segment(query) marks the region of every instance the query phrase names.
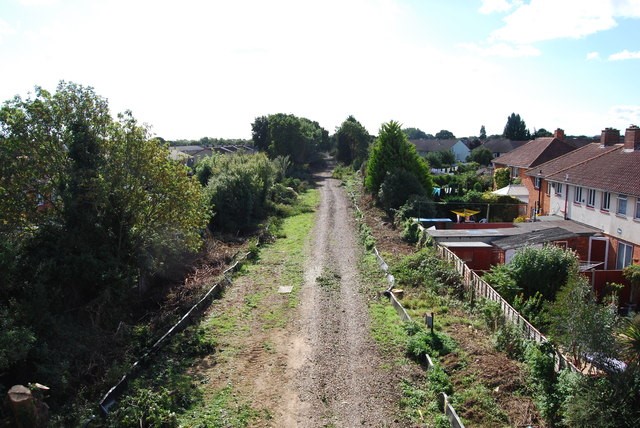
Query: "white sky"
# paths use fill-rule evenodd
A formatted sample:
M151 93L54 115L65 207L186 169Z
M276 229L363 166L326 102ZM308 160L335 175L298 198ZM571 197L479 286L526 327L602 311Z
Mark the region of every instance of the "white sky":
M569 135L596 135L605 127L625 128L631 124L640 124L640 0L445 0L169 0L2 0L0 7L0 101L27 94L37 84L53 91L58 81L65 80L94 87L97 93L109 99L113 113L129 108L140 121L150 124L156 134L167 139L197 139L203 137L250 138L252 123L256 116L282 112L308 117L332 133L348 115L353 115L375 135L382 123L392 119L432 134L446 128L459 137L477 134L483 124L489 134L500 134L511 112L519 113L529 128L564 129Z

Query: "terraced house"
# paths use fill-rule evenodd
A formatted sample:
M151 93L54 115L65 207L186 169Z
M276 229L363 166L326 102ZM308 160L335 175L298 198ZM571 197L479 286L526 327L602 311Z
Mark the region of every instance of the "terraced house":
M534 185L540 201L541 213L556 216L598 229L602 234L590 238L588 253L589 261L602 263L602 270L619 270L631 264L640 264L640 129L637 125L627 128L623 139L617 129L608 128L602 131L600 141L596 143L592 143L530 169L526 174Z

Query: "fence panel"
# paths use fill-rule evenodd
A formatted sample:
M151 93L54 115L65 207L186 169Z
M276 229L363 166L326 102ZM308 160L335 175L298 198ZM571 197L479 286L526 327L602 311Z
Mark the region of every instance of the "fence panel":
M500 306L505 319L519 327L526 339L541 343L546 342L547 338L541 333L514 309L491 285L487 283L468 267L460 258L447 248L436 243L435 245L438 255L445 260L452 263L458 273L463 277L465 289L471 289L473 295L497 302ZM573 371L579 372L575 365L562 354L556 350L555 355L555 360L556 370L560 370L567 367Z

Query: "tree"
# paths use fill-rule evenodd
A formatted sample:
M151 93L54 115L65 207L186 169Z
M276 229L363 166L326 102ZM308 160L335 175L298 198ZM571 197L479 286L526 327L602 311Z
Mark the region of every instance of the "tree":
M422 139L426 139L435 138L431 135L426 133L418 128L406 128L402 131L408 136L406 137L410 140Z
M617 346L615 341L614 330L617 319L616 314L607 307L597 303L592 289L587 279L576 272L572 272L567 283L558 294L557 299L551 304L549 312L550 326L550 336L572 354L574 362L578 367L582 367L582 362L587 355L600 367L606 367L609 358L617 357Z
M454 134L451 132L447 130L442 130L437 133L436 133L435 137L438 139L452 139L456 138Z
M256 118L252 125L252 139L255 147L259 150L266 151L269 146L269 121L267 116L261 116Z
M347 165L354 164L358 167L366 158L371 137L368 132L353 116L349 116L341 125L336 132L337 148L337 152L336 156L337 160Z
M486 166L490 164L493 159L493 155L490 150L483 147L479 147L472 150L469 155L467 159L468 162L477 162L478 164Z
M535 130L531 137L535 139L535 138L544 137L552 137L553 135L552 133L543 128L538 129L540 130Z
M368 158L365 185L370 192L377 195L388 172L393 172L397 170L404 170L414 175L427 194L431 194L432 183L427 164L418 154L414 145L410 144L406 136L397 122L391 121L381 126L379 134L372 147Z
M526 127L526 123L522 120L519 114L512 113L508 118L503 133L503 137L509 139L519 141L526 140L530 139L530 134Z
M256 118L252 126L252 136L255 146L262 150L266 150L270 158L274 158L278 156L289 156L292 162L298 166L309 162L319 149L328 149L330 140L327 131L320 127L318 123L305 118L299 118L290 114L280 113Z
M508 186L510 182L510 172L508 168L499 168L494 171L494 180L496 188L500 189L501 188Z
M486 130L484 125L482 125L480 129L479 138L481 140L486 140L487 136L486 134Z
M92 294L108 284L122 281L122 272L140 269L144 272L153 272L170 260L173 253L196 249L201 243L200 232L206 223L206 212L202 204L201 188L184 167L171 161L167 147L150 137L149 130L138 125L130 113L125 113L115 122L109 113L107 101L94 93L93 89L61 81L55 95L36 87L35 98L23 100L17 97L5 104L0 113L2 136L2 157L9 163L2 165L18 175L18 179L2 185L10 202L9 217L27 212L31 228L24 220L8 219L14 230L31 230L29 238L40 244L29 243L32 253L22 257L31 262L33 271L51 269L51 279L65 284L67 290L95 288ZM35 194L46 200L43 208L37 208ZM28 178L32 182L27 193L21 187Z

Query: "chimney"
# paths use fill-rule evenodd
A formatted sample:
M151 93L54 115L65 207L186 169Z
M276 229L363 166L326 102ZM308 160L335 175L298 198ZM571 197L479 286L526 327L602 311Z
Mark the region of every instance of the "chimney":
M600 141L603 146L611 146L615 144L620 144L620 137L619 130L612 128L605 128L601 133L601 137Z
M559 140L564 141L565 139L565 134L563 129L557 128L554 132L554 137Z
M630 151L640 151L640 129L637 125L632 125L626 129L624 140L624 149Z

